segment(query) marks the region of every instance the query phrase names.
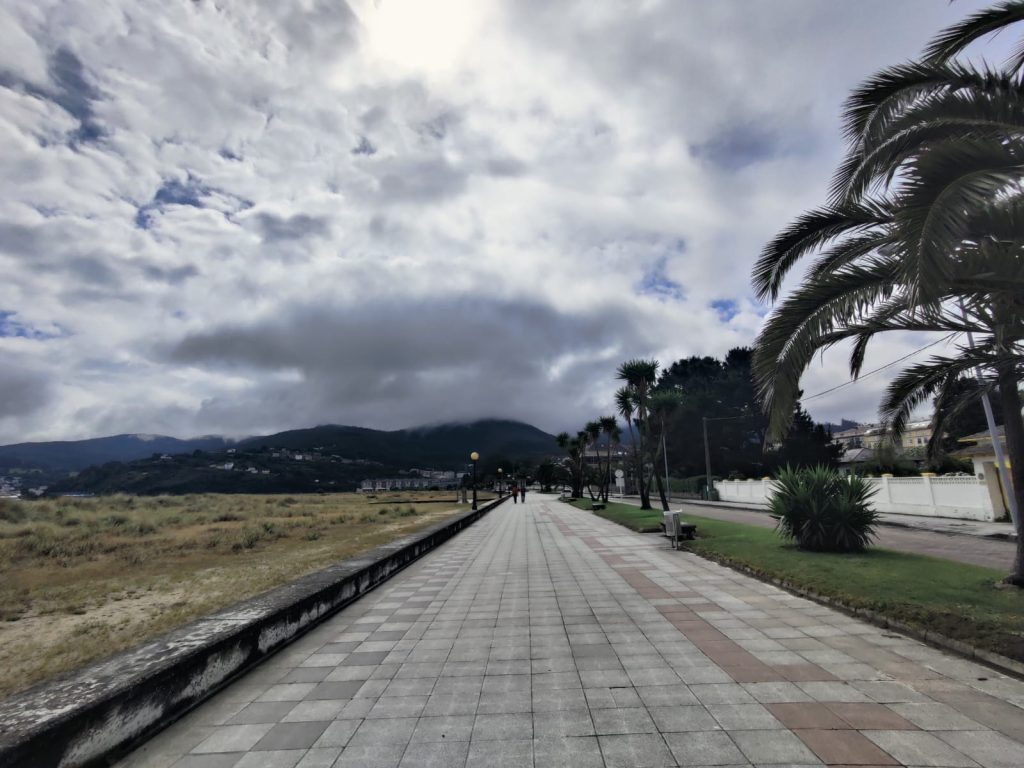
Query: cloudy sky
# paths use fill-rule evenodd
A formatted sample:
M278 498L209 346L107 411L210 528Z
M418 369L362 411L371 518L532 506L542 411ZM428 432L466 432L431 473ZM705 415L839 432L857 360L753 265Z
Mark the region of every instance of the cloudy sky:
M615 366L627 357L717 355L752 341L768 308L751 299L748 272L763 242L799 212L820 202L841 151L837 117L846 92L878 67L915 56L933 31L981 5L941 0L578 0L197 0L0 0L0 442L133 432L250 434L330 422L389 428L489 416L519 418L554 432L610 410ZM886 377L879 375L807 404L818 419L871 418ZM842 351L826 355L804 378L811 394L846 380ZM924 343L908 336L879 342L866 367L890 361Z

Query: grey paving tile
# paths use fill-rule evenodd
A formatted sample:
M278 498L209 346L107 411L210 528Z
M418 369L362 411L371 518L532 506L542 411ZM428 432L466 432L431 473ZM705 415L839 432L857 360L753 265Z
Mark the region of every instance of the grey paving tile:
M472 733L475 717L471 715L461 715L457 716L421 717L418 721L412 736L412 742L465 741L469 741Z
M759 764L818 765L822 763L807 746L794 734L787 730L743 730L729 733L730 737L750 762L755 762Z
M282 720L295 706L295 702L289 701L285 702L255 702L247 705L234 716L224 724L230 725L269 723L276 723Z
M476 716L471 737L472 741L503 741L533 738L532 721L532 716L526 713L508 713L504 714L484 714Z
M380 697L366 716L367 719L417 717L422 713L428 700L428 695L407 695L403 696Z
M604 768L604 764L597 738L592 736L552 739L539 739L534 741L534 762L535 768Z
M346 747L332 768L397 768L406 748L405 744L361 744Z
M908 703L892 703L887 706L906 719L923 730L932 731L972 730L976 731L987 730L985 726L957 711L954 707L938 702L912 702ZM1024 720L1024 710L1020 714Z
M706 708L725 730L733 731L759 729L781 729L785 727L761 704L709 704Z
M396 718L365 720L360 724L349 742L348 746L374 744L399 744L404 745L409 742L416 725L417 718L412 717L408 718Z
M302 697L305 700L335 700L352 699L362 686L362 683L358 681L347 681L345 682L324 682L316 684L313 688Z
M660 768L664 766L676 766L676 761L661 736L657 734L629 734L627 735L603 735L598 738L603 757L607 768Z
M599 709L591 711L595 730L598 735L642 733L655 733L658 729L645 708L632 708Z
M984 768L1019 768L1024 762L1024 744L999 733L988 731L945 731L934 734L961 753L972 759Z
M273 726L251 749L255 750L300 750L307 749L315 743L327 728L330 722L297 722L293 723L280 723Z
M666 743L680 766L716 766L739 765L745 763L746 759L726 732L720 731L693 731L682 733L669 733L664 736Z
M533 735L535 739L554 739L575 736L587 736L594 735L595 731L589 709L583 708L566 709L544 712L534 712L533 717Z
M410 768L462 768L466 763L470 746L468 742L422 742L410 744L406 751L399 766Z
M725 683L721 684L702 684L689 686L690 690L702 704L749 704L757 703L747 690L739 684L733 683Z
M187 755L180 758L175 756L157 755L161 760L166 757L167 763L162 762L158 764L150 762L148 765L144 763L137 764L139 768L156 768L165 765L175 768L232 768L245 753L221 753L217 754ZM136 764L124 761L124 768L136 768Z
M250 752L243 755L232 768L295 768L307 750L301 749L296 750L289 750Z
M977 763L953 747L946 741L933 734L921 731L862 731L865 736L902 764L908 766L941 766L945 768L977 768Z
M313 749L326 749L343 747L347 744L362 721L360 720L335 720L329 724L320 737L313 745Z
M471 741L466 768L528 768L533 765L533 740L508 740L504 741Z
M298 722L329 721L335 719L344 708L349 700L318 700L299 702L278 721L287 723Z
M692 705L690 706L673 706L651 707L647 710L659 731L663 733L675 732L710 731L721 729L720 723L702 706Z
M433 694L427 699L425 706L420 714L426 716L461 715L476 713L479 699L476 695L467 693Z
M694 705L700 703L687 686L680 685L676 686L642 686L635 689L646 706L666 706L670 705L679 706Z
M272 724L247 724L215 727L210 735L191 750L194 753L243 752L252 748L273 726Z
M518 713L532 712L532 700L529 690L519 692L482 694L478 700L476 712L480 714ZM428 710L430 706L428 701Z

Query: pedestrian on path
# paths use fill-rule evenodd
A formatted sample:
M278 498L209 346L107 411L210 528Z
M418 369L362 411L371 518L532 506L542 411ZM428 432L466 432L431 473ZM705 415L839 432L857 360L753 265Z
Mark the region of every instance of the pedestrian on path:
M511 488L511 493L514 503L518 503L518 488L514 484Z
M523 503L525 503L526 487L524 486L520 488L520 498Z

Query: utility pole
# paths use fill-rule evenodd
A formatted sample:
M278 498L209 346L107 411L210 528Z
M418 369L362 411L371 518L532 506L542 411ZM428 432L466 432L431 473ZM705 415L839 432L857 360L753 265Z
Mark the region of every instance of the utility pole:
M702 417L703 427L703 434L706 469L706 486L707 500L712 501L713 484L711 472L711 465L707 426L708 422L708 417Z
M667 458L667 442L664 427L663 425L662 434L664 467L665 475L665 484L668 503L671 504L671 487L669 483L669 472Z
M981 397L983 408L995 455L997 470L1000 482L1005 494L1014 528L1018 535L1021 535L1020 517L1013 488L1009 480L1001 444L995 423L991 403L987 391L983 391ZM958 299L962 318L966 324L968 319L962 297ZM980 367L975 367L974 371L976 380L983 385L983 375ZM972 332L967 330L966 335L970 348L974 349L975 345Z

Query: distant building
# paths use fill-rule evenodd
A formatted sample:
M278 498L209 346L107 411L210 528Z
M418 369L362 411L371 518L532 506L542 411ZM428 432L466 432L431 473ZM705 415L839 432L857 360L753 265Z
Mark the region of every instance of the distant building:
M853 428L834 433L833 440L843 446L844 450L859 448L874 449L887 438L879 424L863 424ZM931 420L910 422L906 427L897 447L905 449L921 447L925 447L931 438L932 434Z
M439 482L438 478L420 477L403 477L401 478L388 478L364 479L360 485L359 492L374 492L398 490L425 490L435 487L454 487L454 476L449 483Z

